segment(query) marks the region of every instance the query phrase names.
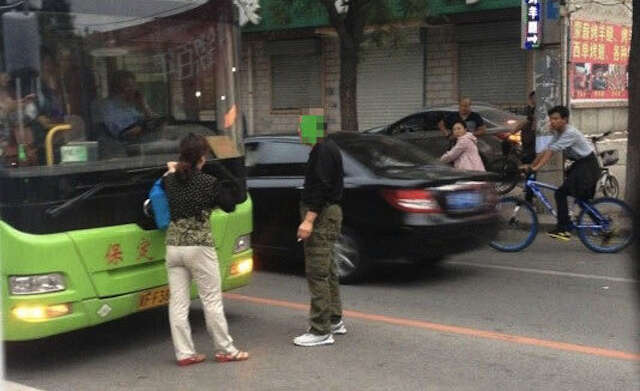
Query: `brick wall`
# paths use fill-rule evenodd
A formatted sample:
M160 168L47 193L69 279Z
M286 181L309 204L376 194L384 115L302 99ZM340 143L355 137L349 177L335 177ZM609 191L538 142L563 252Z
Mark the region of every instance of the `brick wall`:
M243 102L245 106L245 111L252 110L253 116L253 129L249 129L255 134L274 133L291 133L295 132L299 114L290 112L273 112L271 106L271 68L270 59L265 52L265 41L249 41L245 43L244 54L249 62L248 53L249 46L251 44L253 72L253 86L252 90L253 100L253 107L249 107L248 100ZM245 83L247 79L245 76Z
M282 133L296 133L300 111L294 110L272 110L271 103L271 67L270 58L265 51L266 40L247 40L243 43L241 73L241 99L250 133L257 134ZM339 89L340 64L339 55L339 44L337 39L333 37L322 37L323 106L329 132L337 131L340 126ZM253 87L249 87L248 64L252 60L253 78ZM253 114L253 129L251 129L250 122L251 114ZM252 106L250 96L253 96Z
M324 68L324 88L325 92L324 97L325 119L327 123L327 131L332 132L340 130L341 125L339 84L340 78L340 69L339 42L337 38L329 37L324 37L322 40Z
M265 52L265 38L243 41L242 65L241 70L246 75L241 75L242 103L246 113L248 124L250 116L249 93L253 98L253 134L291 132L295 131L300 113L296 111L275 111L271 109L271 76L270 59ZM428 105L447 104L458 100L457 72L457 46L455 39L453 26L429 27L427 33L425 80L425 101ZM322 43L322 71L323 105L328 132L339 131L341 126L339 95L340 63L339 52L339 42L335 35L326 35L321 37ZM252 51L253 87L251 92L247 83L247 68L249 46Z
M453 24L448 26L427 27L426 36L427 43L426 48L425 87L425 103L429 106L452 103L458 100L457 69L457 60L458 56Z

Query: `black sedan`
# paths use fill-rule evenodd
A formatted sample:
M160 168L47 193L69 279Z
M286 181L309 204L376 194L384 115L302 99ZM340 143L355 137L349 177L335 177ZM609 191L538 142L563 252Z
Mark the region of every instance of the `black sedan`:
M475 104L470 108L483 118L488 131L478 139L478 148L484 164L487 170L503 174L513 174L520 163L517 146L520 142L519 134L511 135L512 131L525 117L509 112L488 104ZM458 105L436 107L428 108L403 118L389 125L374 128L363 131L363 133L374 134L382 134L401 139L418 146L434 156L440 156L447 151L449 142L442 134L438 126L440 120L458 112ZM504 182L498 185L498 191L505 193L511 190L514 183L509 175Z
M491 180L491 174L455 170L443 164L417 147L402 141L383 136L341 132L330 135L340 148L344 163L343 230L334 250L334 258L338 265L341 281L352 282L362 278L375 261L434 262L449 254L472 250L491 241L497 230L495 207L497 197L493 185L485 181ZM299 205L306 163L311 148L301 143L297 136L256 136L245 139L248 186L253 202L254 212L253 248L258 257L276 256L280 259L302 259L302 245L296 241L296 232L300 221Z

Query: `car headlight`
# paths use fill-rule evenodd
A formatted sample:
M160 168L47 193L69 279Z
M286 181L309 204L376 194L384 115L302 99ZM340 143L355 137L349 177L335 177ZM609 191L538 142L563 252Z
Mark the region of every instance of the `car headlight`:
M251 239L250 234L246 234L248 235L243 235L238 237L236 240L234 247L233 253L238 253L249 250L251 247Z
M66 287L63 275L59 273L52 273L51 274L24 276L13 276L9 277L9 283L10 293L13 295L24 295L48 293L66 290Z

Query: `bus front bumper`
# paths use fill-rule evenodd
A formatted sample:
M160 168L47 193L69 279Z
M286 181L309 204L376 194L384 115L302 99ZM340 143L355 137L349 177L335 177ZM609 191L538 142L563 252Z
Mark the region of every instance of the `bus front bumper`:
M103 298L92 298L68 303L52 300L52 295L9 296L3 304L2 309L3 332L2 339L6 341L21 341L37 339L68 332L96 325L107 322L149 309L164 306L168 303L169 295L168 285L116 296ZM241 270L233 275L229 272L225 273L222 283L222 290L226 291L247 285L251 281L252 269L252 264L250 269ZM233 257L231 264L238 263L243 260L252 259L252 252L248 251ZM192 298L197 298L197 289L193 283L191 289Z

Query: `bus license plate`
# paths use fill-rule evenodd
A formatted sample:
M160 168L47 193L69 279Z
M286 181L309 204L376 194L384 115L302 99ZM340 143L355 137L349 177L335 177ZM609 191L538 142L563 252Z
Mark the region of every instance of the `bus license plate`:
M141 293L139 297L139 302L138 309L142 310L163 305L167 304L169 300L169 286L158 288L146 291Z
M447 204L450 210L472 210L477 208L481 206L482 202L482 195L478 192L461 192L448 195L447 200Z

